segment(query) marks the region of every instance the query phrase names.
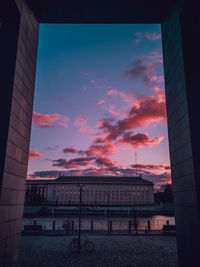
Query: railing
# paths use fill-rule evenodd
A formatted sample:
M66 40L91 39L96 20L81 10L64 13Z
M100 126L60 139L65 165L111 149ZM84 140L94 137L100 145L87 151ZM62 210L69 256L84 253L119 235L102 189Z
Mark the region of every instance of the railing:
M157 233L168 232L174 232L175 228L175 224L174 220L145 220L141 218L134 218L125 221L121 220L111 219L109 221L109 228L108 226L108 222L104 217L104 220L89 220L83 219L82 222L82 228L81 226L83 232L90 232L91 234L100 233L104 233L115 234L119 233L130 234L141 234L141 233L145 234L159 232ZM78 220L65 220L59 219L61 220L47 220L49 221L41 220L37 220L29 221L29 224L24 222L22 229L22 233L35 233L39 231L33 230L41 228L39 232L47 233L53 232L59 234L75 234L78 230ZM169 229L169 231L164 231L164 229ZM34 227L37 225L42 227Z

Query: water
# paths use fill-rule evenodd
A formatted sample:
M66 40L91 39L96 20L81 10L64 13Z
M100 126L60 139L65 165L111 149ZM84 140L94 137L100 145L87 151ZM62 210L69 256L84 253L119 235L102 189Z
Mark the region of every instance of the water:
M40 217L28 218L24 218L22 227L28 224L34 224L34 221L37 221L37 224L41 224L45 228L48 230L52 230L53 224L54 219L56 223L56 229L62 229L65 220L74 220L74 228L78 230L78 216L72 215L67 215L65 216L58 216ZM174 216L154 215L150 216L138 216L137 219L138 230L143 230L147 229L147 221L150 220L151 230L162 230L163 225L165 225L168 220L170 225L175 225L175 220ZM88 216L84 215L82 218L82 230L91 230L91 221L93 221L93 230L107 230L108 224L108 218L105 216L92 216L88 215ZM134 218L131 216L110 216L110 221L112 221L112 230L128 230L129 222L130 221L134 222Z

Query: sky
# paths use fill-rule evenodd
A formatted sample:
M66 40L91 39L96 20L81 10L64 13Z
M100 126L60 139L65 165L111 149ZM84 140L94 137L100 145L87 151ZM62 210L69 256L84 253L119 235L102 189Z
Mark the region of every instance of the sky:
M165 100L162 51L161 29L159 24L41 24L40 27L34 104L28 172L28 179L49 178L56 178L59 174L68 175L107 175L130 176L140 175L144 178L153 181L156 185L171 182Z

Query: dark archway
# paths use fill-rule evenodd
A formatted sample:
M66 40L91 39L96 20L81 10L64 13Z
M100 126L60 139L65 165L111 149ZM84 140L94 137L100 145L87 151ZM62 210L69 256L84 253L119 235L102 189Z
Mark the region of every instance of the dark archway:
M38 39L39 23L162 23L163 50L166 94L169 138L175 208L179 262L180 266L199 266L198 261L200 230L199 206L200 202L200 169L199 165L200 159L200 140L198 132L198 114L199 90L198 86L200 69L199 64L200 55L198 34L200 27L200 23L197 5L193 2L174 0L162 1L158 0L122 1L85 1L78 5L75 1L53 0L3 0L0 5L0 18L1 22L0 35L0 80L1 88L0 92L1 126L0 153L0 246L1 250L0 259L0 266L17 266L18 255L20 244L20 237L28 159L34 90Z

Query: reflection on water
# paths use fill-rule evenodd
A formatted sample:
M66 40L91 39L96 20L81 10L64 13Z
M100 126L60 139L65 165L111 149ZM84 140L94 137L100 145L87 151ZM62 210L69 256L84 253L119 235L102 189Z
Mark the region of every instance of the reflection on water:
M23 221L23 226L29 224L34 224L34 221L37 221L37 224L41 224L42 226L48 230L52 230L53 226L53 221L55 221L56 227L56 229L62 229L62 228L64 221L69 220L73 220L74 222L74 228L78 230L78 216L71 216L67 215L69 216L64 216L54 217L56 216L46 217L24 218ZM150 220L151 230L162 230L163 225L167 222L168 220L170 225L174 225L175 223L175 218L172 216L155 215L151 216L143 216L137 217L137 220L138 230L143 230L147 229L147 223L149 219L149 222ZM82 219L82 230L90 230L91 225L91 221L93 221L93 229L96 230L106 230L108 225L108 220L106 216L83 216ZM110 216L110 221L112 221L112 229L115 230L126 230L128 229L129 221L135 222L134 221L134 217L130 216L122 216L124 217L116 216Z

